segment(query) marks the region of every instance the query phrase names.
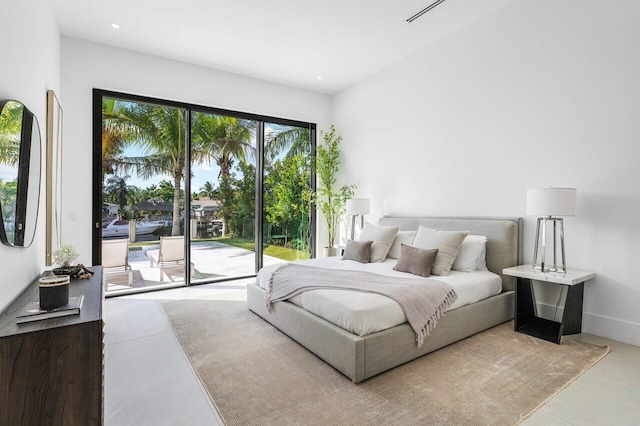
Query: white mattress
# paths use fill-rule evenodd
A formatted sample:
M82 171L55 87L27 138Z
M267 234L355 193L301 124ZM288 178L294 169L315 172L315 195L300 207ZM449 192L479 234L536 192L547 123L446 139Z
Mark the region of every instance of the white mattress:
M406 322L406 318L399 304L393 300L378 294L329 289L307 291L288 300L306 310L352 333L362 336L384 330ZM500 293L502 289L502 281L501 277L489 271L464 272L452 271L449 276L434 276L430 277L447 283L454 287L459 298L449 307L449 311L484 299ZM355 261L343 260L339 257L332 257L296 262L310 266L335 269L360 270L388 276L419 278L414 275L393 270L397 260L387 258L385 262L363 264ZM257 284L267 290L270 276L280 265L270 265L262 269L257 275Z

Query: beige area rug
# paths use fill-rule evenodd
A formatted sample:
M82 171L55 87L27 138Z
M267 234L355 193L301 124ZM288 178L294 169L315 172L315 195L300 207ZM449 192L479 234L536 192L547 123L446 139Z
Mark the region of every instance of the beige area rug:
M605 356L610 349L567 338L559 345L514 332L511 321L386 372L356 385L340 373L249 310L244 302L207 300L165 302L164 308L175 332L215 405L227 425L285 425L289 424L338 425L504 425L517 424Z

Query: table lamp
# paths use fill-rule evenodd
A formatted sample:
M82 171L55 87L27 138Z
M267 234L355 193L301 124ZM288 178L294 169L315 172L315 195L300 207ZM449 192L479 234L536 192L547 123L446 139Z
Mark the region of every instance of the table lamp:
M535 269L539 269L543 272L559 272L566 273L566 263L564 237L563 219L556 216L575 216L575 211L576 195L577 189L573 188L558 188L551 187L547 188L527 189L527 214L539 216L537 220L536 239L535 243L533 263ZM553 266L549 268L546 262L547 232L547 226L550 221L553 225ZM557 239L556 232L559 227L562 262L562 266L557 266L556 245ZM541 259L538 265L538 253L541 241Z
M351 226L350 239L353 240L354 239L355 227L356 216L360 216L360 225L362 230L364 223L364 215L368 215L370 211L370 200L362 198L354 198L352 199L348 199L346 205L346 212L348 216L351 216Z

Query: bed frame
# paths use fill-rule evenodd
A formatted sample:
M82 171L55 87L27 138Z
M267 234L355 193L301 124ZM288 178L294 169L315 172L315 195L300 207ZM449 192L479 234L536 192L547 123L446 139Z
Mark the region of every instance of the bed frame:
M503 281L503 292L495 296L451 311L439 321L437 326L421 347L416 345L414 332L408 323L361 337L345 330L287 301L274 303L270 313L266 310L264 289L255 284L248 284L247 304L251 310L357 383L426 354L507 321L513 319L515 278L502 275L502 269L521 264L522 218L464 217L402 217L386 216L379 220L380 225L399 225L401 231L417 230L420 225L443 230L460 230L487 237L487 266L489 270L501 276Z

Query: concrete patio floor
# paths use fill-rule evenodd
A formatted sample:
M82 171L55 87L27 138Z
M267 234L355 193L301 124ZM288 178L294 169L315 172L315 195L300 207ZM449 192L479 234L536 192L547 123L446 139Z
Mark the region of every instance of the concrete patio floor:
M191 244L191 261L194 266L194 271L191 281L193 283L251 275L255 274L255 261L254 252L241 248L214 241L196 242ZM147 252L157 258L159 244L142 247L132 247L129 251L129 263L133 271L132 287L128 286L128 274L123 272L113 272L105 271L105 281L107 285L107 292L111 292L141 288L162 286L183 283L185 270L184 265L165 267L164 272L155 265L151 267ZM286 263L287 261L264 254L263 261L264 266L275 264Z

